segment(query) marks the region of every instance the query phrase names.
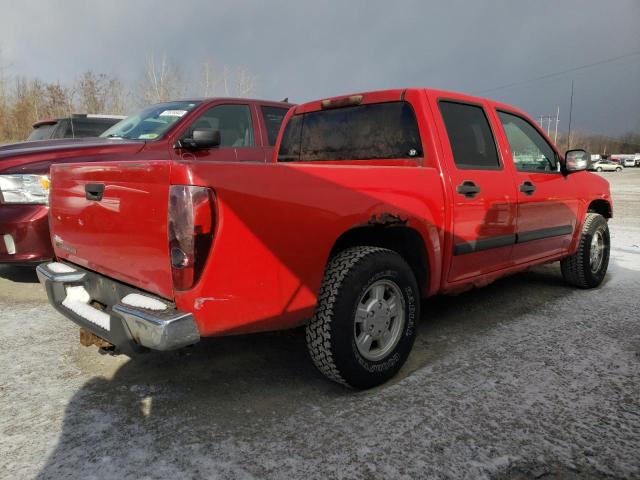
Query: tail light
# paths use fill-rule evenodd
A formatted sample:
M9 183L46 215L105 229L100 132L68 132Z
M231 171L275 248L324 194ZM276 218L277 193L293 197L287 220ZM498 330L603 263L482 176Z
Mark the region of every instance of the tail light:
M194 286L200 277L211 248L215 227L215 196L213 191L207 187L175 185L170 187L168 217L168 236L173 285L176 290L186 290Z

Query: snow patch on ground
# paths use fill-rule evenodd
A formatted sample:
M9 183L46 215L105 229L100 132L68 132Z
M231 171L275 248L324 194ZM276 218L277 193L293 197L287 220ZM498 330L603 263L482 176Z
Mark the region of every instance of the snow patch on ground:
M163 302L159 300L136 293L132 293L125 296L121 301L123 304L138 308L142 308L157 311L162 311L167 309L167 305Z
M68 286L66 289L67 295L61 304L81 317L91 322L108 331L110 330L110 316L106 313L96 309L89 305L90 296L83 286Z

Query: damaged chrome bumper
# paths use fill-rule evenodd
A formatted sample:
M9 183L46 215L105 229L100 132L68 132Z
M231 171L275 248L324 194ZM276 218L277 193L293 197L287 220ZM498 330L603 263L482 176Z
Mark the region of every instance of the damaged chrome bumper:
M37 267L38 278L45 288L50 302L56 309L81 327L125 351L131 350L137 351L144 347L156 350L171 350L197 343L200 337L193 314L176 310L173 304L89 270L85 270L70 264L59 262L51 262ZM135 305L126 303L126 298L134 293L137 298L145 297ZM151 301L150 308L145 308L145 298ZM160 303L167 308L158 307Z

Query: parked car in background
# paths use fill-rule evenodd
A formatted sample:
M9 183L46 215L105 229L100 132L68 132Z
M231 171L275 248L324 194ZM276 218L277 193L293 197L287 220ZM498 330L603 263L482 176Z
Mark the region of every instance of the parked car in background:
M66 138L99 137L106 130L126 117L119 115L83 114L74 114L70 117L42 120L33 124L33 129L26 141L47 140L51 139Z
M148 107L114 125L99 138L54 139L0 146L0 262L13 264L36 263L52 258L53 254L48 224L49 170L53 163L91 162L107 159L129 161L178 161L192 158L203 161L243 161L264 162L270 158L281 122L291 105L287 103L241 99L212 99L169 102ZM187 145L188 141L208 141L211 149L194 151Z
M605 171L609 171L620 172L623 170L623 166L619 163L609 160L602 160L591 163L590 170L600 172Z
M147 349L168 350L196 343L203 337L283 329L305 325L308 350L316 367L330 379L355 388L370 388L391 378L406 361L417 333L422 296L459 292L541 263L560 261L564 280L580 289L599 286L607 270L610 240L607 222L612 210L608 181L585 171L589 159L585 150L571 150L563 157L531 117L509 105L456 93L417 88L372 92L314 101L288 110L273 158L267 162L212 162L226 126L212 125L205 108L194 110L162 147L172 152L169 161L159 161L158 153L129 155L127 160L53 165L50 222L58 261L38 266L38 274L54 307L81 327L83 344L131 352ZM131 120L112 128L112 134L140 138L147 124ZM176 104L171 110L184 113L188 106Z
M634 167L636 166L636 162L635 158L631 157L633 158L624 158L622 161L623 168L624 167Z

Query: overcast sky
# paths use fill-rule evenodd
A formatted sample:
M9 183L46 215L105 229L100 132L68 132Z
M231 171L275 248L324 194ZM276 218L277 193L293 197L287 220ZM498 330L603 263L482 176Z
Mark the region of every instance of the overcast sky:
M492 89L640 51L640 0L542 0L444 1L440 2L392 0L383 1L185 0L103 0L0 0L0 46L5 74L35 76L47 81L71 82L88 69L118 76L133 88L139 84L146 55L166 53L196 84L200 61L212 57L218 64L243 65L258 77L258 96L272 100L287 97L296 102L357 91L409 86L426 86L478 94L519 106L535 117L560 110L561 131L567 128L571 79L575 80L573 129L609 134L640 130L640 54L509 88Z

